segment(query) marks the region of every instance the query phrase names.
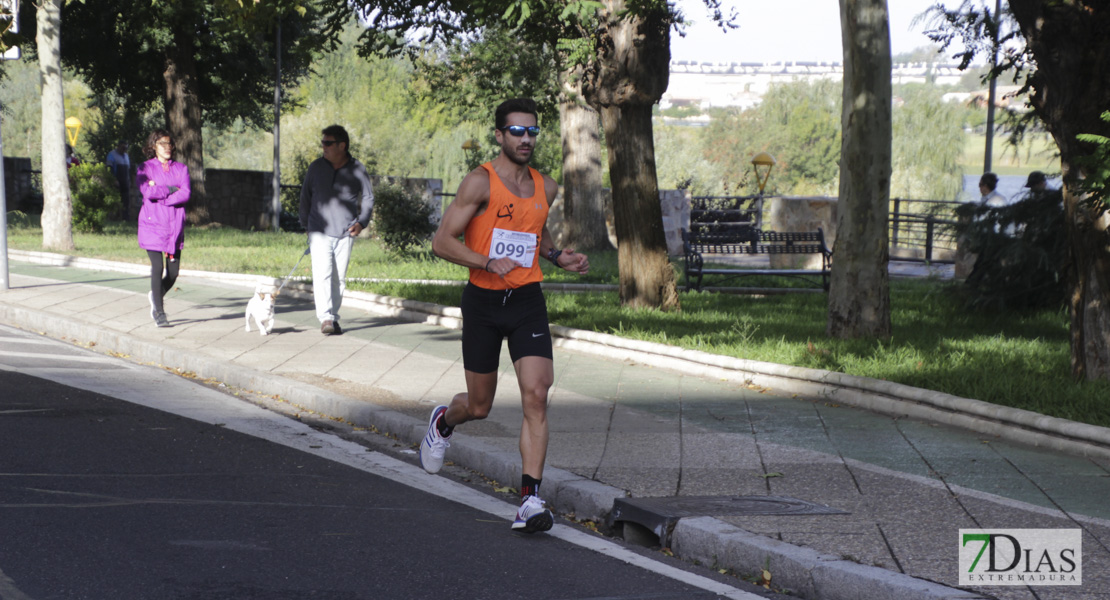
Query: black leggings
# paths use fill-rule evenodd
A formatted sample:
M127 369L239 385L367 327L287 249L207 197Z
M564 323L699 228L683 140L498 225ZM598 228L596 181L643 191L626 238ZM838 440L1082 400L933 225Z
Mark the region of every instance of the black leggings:
M162 298L170 290L177 279L180 267L181 251L174 255L174 261L167 260L163 266L163 253L158 251L146 250L151 264L151 275L150 279L153 301L155 308L158 312L164 312Z

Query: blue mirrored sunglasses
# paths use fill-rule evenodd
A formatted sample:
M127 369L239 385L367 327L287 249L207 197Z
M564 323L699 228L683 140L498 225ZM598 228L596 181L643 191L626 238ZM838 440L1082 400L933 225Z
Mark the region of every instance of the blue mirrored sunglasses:
M511 135L515 137L522 137L527 132L529 136L535 138L540 132L540 128L537 126L527 126L529 127L513 125L511 126L505 126L500 128L501 131L506 131Z

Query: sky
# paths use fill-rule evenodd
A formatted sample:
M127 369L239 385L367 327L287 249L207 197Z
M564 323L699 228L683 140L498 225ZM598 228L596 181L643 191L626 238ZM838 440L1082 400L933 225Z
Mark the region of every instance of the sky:
M737 9L739 28L724 33L713 21L702 0L677 0L677 5L694 25L689 27L685 39L672 32L671 46L672 60L704 62L747 62L810 61L843 62L843 54L840 38L839 0L721 0L726 13L732 8ZM887 0L890 19L892 54L896 55L932 43L922 32L922 24L912 31L910 24L914 17L935 4L938 0Z

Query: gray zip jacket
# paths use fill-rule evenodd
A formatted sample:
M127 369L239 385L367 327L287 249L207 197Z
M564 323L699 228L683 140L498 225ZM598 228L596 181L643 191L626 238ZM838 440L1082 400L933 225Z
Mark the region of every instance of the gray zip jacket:
M372 184L363 165L351 156L342 168L336 169L322 156L311 163L304 178L300 197L299 216L300 224L308 232L319 232L332 237L348 236L347 229L357 221L365 229L369 224L374 203Z

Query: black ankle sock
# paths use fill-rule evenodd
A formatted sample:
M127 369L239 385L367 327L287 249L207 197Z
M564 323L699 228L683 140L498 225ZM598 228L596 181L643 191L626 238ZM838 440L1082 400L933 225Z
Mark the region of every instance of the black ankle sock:
M521 498L524 498L530 495L538 495L539 488L542 481L541 479L536 479L525 473L522 477L522 482L520 490Z
M444 411L436 421L436 426L437 430L442 437L448 437L452 434L453 430L453 426L448 426L445 421L445 413Z

